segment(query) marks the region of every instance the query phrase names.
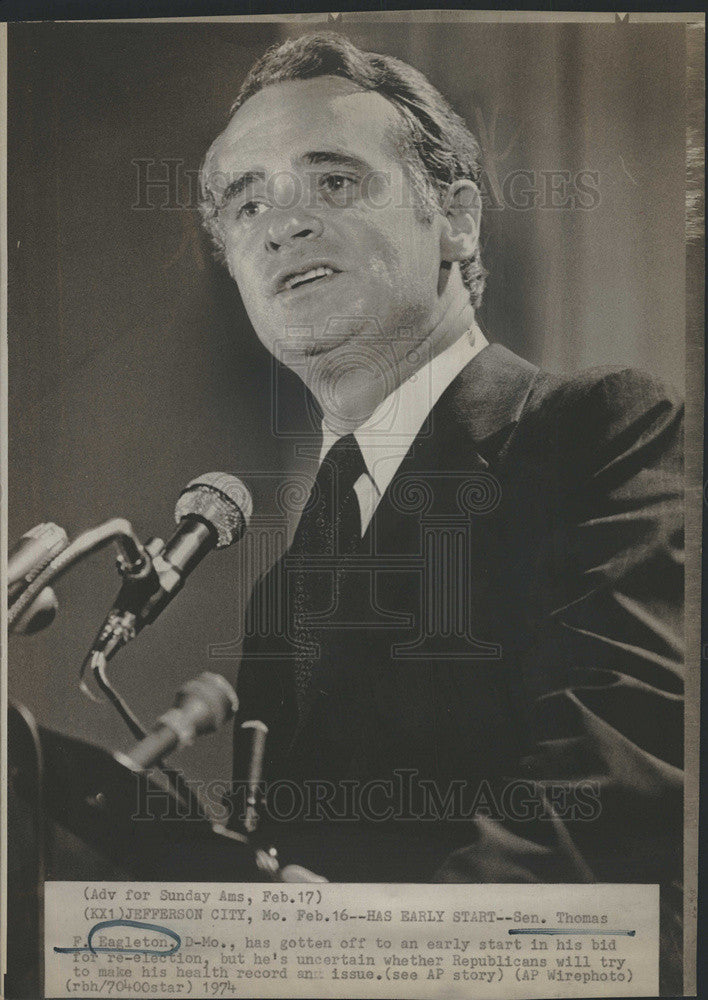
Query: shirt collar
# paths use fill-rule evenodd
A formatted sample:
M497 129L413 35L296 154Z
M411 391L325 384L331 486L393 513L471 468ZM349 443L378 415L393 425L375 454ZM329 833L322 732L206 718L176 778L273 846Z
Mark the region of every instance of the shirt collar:
M353 432L361 450L368 472L380 495L384 493L400 464L440 396L462 370L488 343L478 326L474 325L449 347L434 357L386 397L369 418ZM320 464L332 447L342 435L331 430L323 422Z

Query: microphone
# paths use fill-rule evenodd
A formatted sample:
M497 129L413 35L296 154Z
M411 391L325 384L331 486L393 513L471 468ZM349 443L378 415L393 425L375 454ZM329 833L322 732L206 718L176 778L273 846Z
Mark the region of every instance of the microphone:
M238 706L238 699L232 687L222 675L204 672L197 677L185 683L177 695L174 707L159 718L151 732L126 753L117 752L114 756L117 761L134 771L145 770L156 764L173 751L192 744L196 737L216 731L234 714Z
M56 617L59 607L56 595L51 587L44 587L23 614L19 616L12 629L16 634L31 635L50 626Z
M64 529L53 523L41 523L27 531L8 554L7 574L8 586L8 599L13 602L53 558L64 550L69 545L69 539Z
M191 481L180 494L175 509L176 531L165 546L160 539L153 539L144 546L152 559L148 571L136 575L127 575L115 603L99 632L89 656L100 653L107 660L140 632L143 627L153 622L181 589L188 576L209 551L230 546L242 537L249 523L253 507L250 492L239 478L223 473L215 472L205 474Z

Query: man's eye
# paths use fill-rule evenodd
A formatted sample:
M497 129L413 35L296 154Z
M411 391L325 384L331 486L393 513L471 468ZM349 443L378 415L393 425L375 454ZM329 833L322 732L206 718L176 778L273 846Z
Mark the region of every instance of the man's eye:
M237 219L247 218L246 219L254 218L267 208L266 203L252 200L241 205L237 212Z
M337 201L341 202L350 197L356 182L355 178L346 175L333 173L324 175L320 179L320 186L327 195L331 196L335 196Z

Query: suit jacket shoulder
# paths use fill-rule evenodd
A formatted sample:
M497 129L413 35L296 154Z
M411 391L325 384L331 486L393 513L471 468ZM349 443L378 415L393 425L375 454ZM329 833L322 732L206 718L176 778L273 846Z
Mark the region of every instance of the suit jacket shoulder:
M677 474L681 472L683 403L675 389L654 376L634 368L605 366L589 368L571 375L554 374L541 370L500 345L492 344L473 359L448 389L433 412L433 450L439 463L454 462L453 452L461 453L463 442L495 470L518 463L520 472L535 467L535 480L555 480L559 487L585 481L603 471L630 474L642 466L656 464Z
M524 413L524 419L537 421L540 429L547 431L557 426L568 446L585 453L591 461L607 460L632 439L636 442L645 441L650 434L658 435L680 422L683 415L683 404L675 389L654 376L637 369L603 366L587 369L570 376L559 376L540 372L529 395Z

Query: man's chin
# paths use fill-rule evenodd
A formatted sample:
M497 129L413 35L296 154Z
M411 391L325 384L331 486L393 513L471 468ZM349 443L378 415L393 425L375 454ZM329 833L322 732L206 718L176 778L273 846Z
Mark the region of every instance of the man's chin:
M307 328L303 326L295 329L286 329L282 335L265 344L276 359L291 367L296 364L305 364L312 359L328 356L343 350L346 356L350 342L358 336L357 329L350 329L333 331L327 327L318 329L314 327Z

